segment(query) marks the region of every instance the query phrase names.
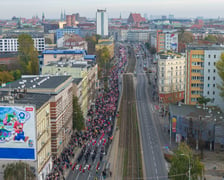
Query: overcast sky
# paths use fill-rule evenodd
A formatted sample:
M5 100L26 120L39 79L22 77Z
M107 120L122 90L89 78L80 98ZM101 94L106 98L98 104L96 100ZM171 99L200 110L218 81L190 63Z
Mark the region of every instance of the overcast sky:
M224 17L224 13L223 9L224 5L224 0L0 0L0 19L11 19L13 16L30 18L35 15L41 16L43 11L44 12L46 19L51 18L59 19L60 17L61 10L65 10L66 14L78 13L82 16L91 17L95 17L95 13L97 9L107 9L109 17L119 17L121 13L124 18L128 17L129 13L132 12L141 13L142 15L146 13L150 18L150 15L167 15L172 14L176 17L193 17L202 16L206 18L211 17L211 18Z

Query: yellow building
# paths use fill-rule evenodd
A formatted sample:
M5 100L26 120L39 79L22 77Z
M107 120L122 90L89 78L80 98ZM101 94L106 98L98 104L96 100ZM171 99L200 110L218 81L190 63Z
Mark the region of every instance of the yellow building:
M52 167L51 148L51 142L50 115L50 104L48 101L38 109L36 111L36 117L37 145L37 166L39 179L44 179L41 177L45 177L49 172Z

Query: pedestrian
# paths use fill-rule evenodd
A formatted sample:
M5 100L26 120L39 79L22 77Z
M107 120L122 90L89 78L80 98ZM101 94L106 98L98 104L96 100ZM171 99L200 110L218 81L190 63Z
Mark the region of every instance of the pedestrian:
M112 171L110 171L110 177L112 177Z

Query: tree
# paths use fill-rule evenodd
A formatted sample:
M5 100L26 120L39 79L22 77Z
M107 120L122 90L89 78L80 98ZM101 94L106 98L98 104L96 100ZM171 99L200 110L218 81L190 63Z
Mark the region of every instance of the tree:
M75 129L79 131L84 129L85 126L84 121L83 112L82 114L81 108L78 102L78 97L74 96L73 97L73 130L75 130Z
M10 72L5 71L1 71L3 72L0 72L0 83L5 83L13 81L14 79L13 75L10 74Z
M221 58L218 62L217 60L216 67L218 71L218 74L220 77L222 81L222 83L220 84L218 84L218 88L219 88L221 92L220 91L220 95L223 99L224 97L224 53L221 54Z
M188 180L189 170L189 166L190 168L191 176L191 180L197 180L202 177L204 170L204 166L200 161L198 157L193 155L192 151L186 143L180 143L177 149L174 153L173 157L171 161L171 167L169 171L169 175L170 179L175 180Z
M19 46L18 53L19 54L18 56L20 64L22 69L22 73L25 74L38 74L39 72L38 54L37 50L35 49L33 41L31 36L27 34L21 34L18 39Z
M204 38L204 40L215 43L217 42L217 37L213 35L210 34Z
M95 46L98 42L98 40L99 40L101 36L99 35L94 35L92 36L88 36L84 39L87 41L88 45L88 53L91 54L95 54L96 50L95 51Z
M202 105L205 105L206 106L209 101L210 103L211 99L209 98L207 98L203 96L202 95L199 99L198 97L198 103Z
M185 52L186 43L187 44L193 42L193 34L190 32L185 31L185 28L183 27L181 28L180 29L178 35L179 53L180 52Z
M53 43L51 39L49 38L45 38L45 43L48 44L52 44Z
M106 76L108 68L109 68L108 65L110 58L110 53L107 47L103 47L102 49L97 50L96 54L97 58L97 63L99 68L98 69L98 76L100 79L103 69L105 73L105 77Z
M19 162L8 164L6 166L4 170L4 179L7 180L18 180L25 179L34 180L36 179L35 174L29 165L26 163L19 161Z
M149 51L151 52L149 53L153 55L156 54L157 51L155 47L153 45L152 47L150 47Z

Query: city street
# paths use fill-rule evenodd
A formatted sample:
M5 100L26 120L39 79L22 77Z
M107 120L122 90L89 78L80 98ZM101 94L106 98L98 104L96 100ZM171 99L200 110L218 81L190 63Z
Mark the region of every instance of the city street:
M165 162L162 151L162 146L160 142L159 133L155 124L154 111L155 111L154 106L151 99L148 97L152 95L148 89L148 80L144 72L141 64L143 63L143 58L141 55L138 59L136 69L137 74L136 83L136 94L138 111L141 133L143 152L145 167L145 179L159 179L157 180L164 179L168 179L167 174L168 176L167 168L165 164ZM149 62L145 63L148 65ZM152 88L151 91L152 93Z

